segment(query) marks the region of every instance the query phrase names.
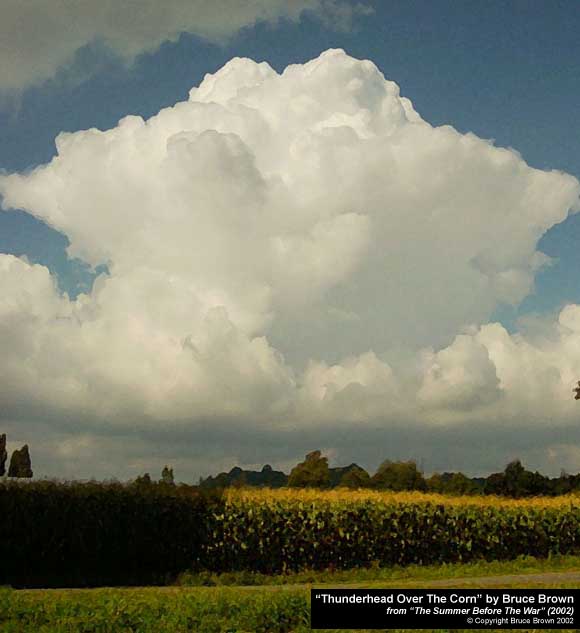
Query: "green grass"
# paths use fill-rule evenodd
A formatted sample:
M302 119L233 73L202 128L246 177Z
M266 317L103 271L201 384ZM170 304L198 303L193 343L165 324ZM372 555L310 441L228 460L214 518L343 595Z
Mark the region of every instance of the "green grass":
M164 588L24 591L0 590L0 633L263 633L309 633L310 596L307 588L247 591L238 588L222 587L216 588L199 587L195 588ZM553 584L535 586L558 587Z
M309 614L308 592L304 590L277 592L247 592L231 588L206 588L162 590L150 589L109 589L62 591L23 591L3 592L0 596L0 632L5 633L183 633L192 631L198 633L282 633L308 630Z
M456 563L426 566L414 565L403 567L396 566L382 568L377 565L371 567L337 571L317 571L278 575L268 575L247 571L243 572L219 573L204 572L196 574L186 572L180 575L176 584L183 586L271 585L294 584L340 584L379 582L387 581L432 580L515 574L567 571L580 571L580 556L555 556L543 559L530 556L522 556L511 561L481 561L469 563Z
M580 557L562 557L543 560L528 557L507 563L486 563L463 565L448 565L420 568L355 570L351 573L313 574L314 580L308 580L306 573L284 578L307 586L292 587L273 579L269 586L255 587L251 590L235 586L188 587L110 588L82 590L15 590L0 587L0 633L288 633L306 633L310 631L310 588L306 583L337 582L379 582L384 588L409 587L428 588L433 579L455 579L458 587L477 587L476 579L466 584L462 579L488 575L535 573L580 569ZM580 587L580 583L518 583L518 587L572 588Z

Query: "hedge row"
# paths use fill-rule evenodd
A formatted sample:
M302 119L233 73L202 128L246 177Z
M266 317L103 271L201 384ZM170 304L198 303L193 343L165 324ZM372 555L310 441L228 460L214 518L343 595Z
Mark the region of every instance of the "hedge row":
M222 506L217 494L199 493L193 486L173 486L158 484L146 486L130 486L119 484L60 484L49 482L22 483L6 482L0 485L0 585L36 587L76 587L106 585L139 585L164 583L183 570L207 568L208 561L203 559L206 546L208 517Z

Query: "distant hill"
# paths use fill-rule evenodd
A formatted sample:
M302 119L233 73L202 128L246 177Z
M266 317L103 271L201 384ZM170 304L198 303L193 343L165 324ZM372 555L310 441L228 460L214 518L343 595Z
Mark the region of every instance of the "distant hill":
M284 472L273 470L271 466L267 464L259 471L244 470L238 467L234 467L228 472L222 472L214 477L210 476L204 479L200 479L200 486L207 488L218 488L243 485L262 487L279 488L287 485L288 477Z
M277 488L287 486L288 482L288 475L281 471L273 470L271 466L267 464L260 471L244 470L239 467L234 467L228 472L222 472L215 476L210 476L200 479L200 486L206 488L219 488L244 485L249 486ZM360 468L357 464L353 463L348 466L343 467L329 468L330 480L330 487L334 487L338 486L343 476L352 470Z

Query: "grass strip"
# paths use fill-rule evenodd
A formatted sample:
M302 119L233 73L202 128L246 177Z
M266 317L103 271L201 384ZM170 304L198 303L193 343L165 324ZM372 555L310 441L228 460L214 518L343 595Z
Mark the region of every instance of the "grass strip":
M310 594L308 586L281 591L282 587L265 587L251 592L235 587L172 587L150 588L113 588L86 590L22 590L0 589L0 633L227 633L306 633L310 631ZM538 588L569 588L576 585L557 583L534 583L529 585ZM419 580L414 583L415 587L429 586L428 580Z
M549 558L539 558L531 556L521 556L511 561L479 561L468 563L454 563L424 566L418 565L383 567L376 566L346 570L312 571L286 574L270 575L248 571L224 573L201 572L195 573L186 572L180 575L176 584L183 586L238 586L318 584L346 584L362 582L432 580L486 576L572 571L580 571L580 556L553 556Z

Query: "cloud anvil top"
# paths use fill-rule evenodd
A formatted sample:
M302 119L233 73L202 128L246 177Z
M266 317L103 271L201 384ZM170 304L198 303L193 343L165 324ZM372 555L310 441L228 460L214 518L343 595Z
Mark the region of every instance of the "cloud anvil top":
M188 99L147 119L127 115L113 129L62 133L56 138L57 156L31 172L0 175L4 208L22 208L69 237L69 254L96 266L106 262L109 272L98 277L91 291L73 300L59 293L48 269L9 255L0 255L0 383L8 386L0 400L5 408L26 419L40 409L85 420L149 428L163 423L193 428L217 417L262 428L367 424L385 426L409 419L425 428L477 424L490 420L534 424L549 416L555 426L568 424L578 415L569 391L580 373L580 306L567 305L554 322L545 322L546 337L511 335L490 317L499 305L517 305L533 291L535 274L551 261L536 247L543 234L578 208L579 182L567 173L530 168L518 153L448 126L432 127L370 60L358 60L334 48L307 63L291 65L279 74L267 64L236 57L191 90ZM394 348L407 350L391 358Z

